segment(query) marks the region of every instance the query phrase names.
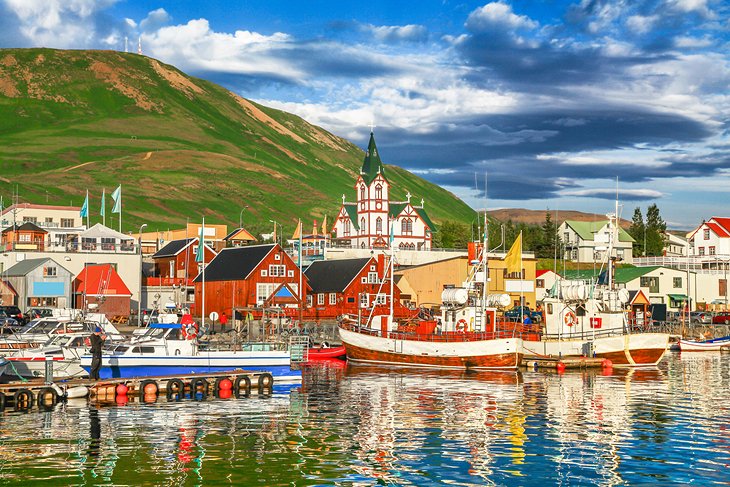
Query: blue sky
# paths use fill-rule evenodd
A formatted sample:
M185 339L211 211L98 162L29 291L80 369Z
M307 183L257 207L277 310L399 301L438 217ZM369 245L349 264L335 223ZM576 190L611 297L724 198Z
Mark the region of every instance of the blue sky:
M719 0L602 1L598 0L473 2L469 1L264 1L0 0L0 46L123 49L126 36L133 51L140 36L144 53L174 65L188 73L215 81L247 98L294 113L364 147L372 121L383 162L404 167L454 192L475 208L485 207L483 176L488 173L488 206L610 212L618 178L623 217L630 219L634 208L656 203L671 227L689 228L712 216L729 216L730 142L728 135L730 99L730 5Z

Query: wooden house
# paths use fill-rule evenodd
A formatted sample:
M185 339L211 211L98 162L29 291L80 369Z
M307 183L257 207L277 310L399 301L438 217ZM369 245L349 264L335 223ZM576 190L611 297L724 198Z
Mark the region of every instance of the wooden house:
M71 293L71 282L72 276L71 272L50 258L41 258L22 260L11 267L4 273L7 281L17 293L17 304L22 310L32 307L51 307L64 308L69 306Z
M252 234L243 228L237 228L231 232L222 239L225 241L227 246L240 246L247 245L257 240Z
M145 277L145 285L152 286L162 285L166 286L189 283L200 272L202 263L196 262L199 238L190 238L172 241L151 256L154 262L153 275ZM206 242L205 247L205 262L210 263L217 254Z
M119 316L129 316L131 309L131 299L132 293L121 278L112 264L101 264L97 265L87 265L76 278L73 283L74 295L74 306L78 309L92 309L96 312L104 314L108 317Z
M31 222L26 222L18 226L14 224L2 231L1 242L5 250L21 250L44 251L46 246L46 237L48 232Z
M303 318L310 320L334 319L343 314L357 315L359 311L366 318L374 308L373 315L389 314L390 305L390 286L389 281L384 280L386 270L381 253L379 262L372 258L362 258L321 261L315 261L307 268L305 275L312 292L307 297L307 306ZM394 286L393 294L394 300L394 314L397 318L410 317L414 312L401 304L401 292L398 286Z
M264 306L268 302L273 305L271 297L283 288L288 290L287 294L293 294L293 300L287 296L289 302L280 304L288 316L297 316L299 311L299 289L300 273L296 264L279 244L264 244L259 245L225 248L210 261L205 270L194 279L195 292L194 305L190 308L198 317L202 311L202 292L205 285L205 314L215 311L232 317L232 310L238 308ZM306 277L302 276L304 291L306 296Z

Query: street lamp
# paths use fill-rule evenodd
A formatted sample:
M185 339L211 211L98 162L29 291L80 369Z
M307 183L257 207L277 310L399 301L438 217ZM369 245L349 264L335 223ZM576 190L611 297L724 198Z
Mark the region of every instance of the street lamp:
M249 208L248 204L247 206L244 206L240 212L239 217L239 228L243 228L242 225L242 215L244 211L244 210Z
M145 223L140 226L139 231L139 236L138 241L140 261L140 279L139 283L138 306L138 327L142 326L141 325L141 310L142 288L142 280L143 274L141 241L142 231L148 225Z

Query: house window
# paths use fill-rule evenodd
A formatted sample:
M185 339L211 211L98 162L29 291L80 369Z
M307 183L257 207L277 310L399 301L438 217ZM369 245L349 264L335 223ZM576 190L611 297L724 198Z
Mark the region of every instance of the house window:
M279 254L275 254L274 259L277 261L281 260L281 256Z
M286 266L284 265L269 265L269 276L272 277L286 277Z
M382 199L382 187L379 183L375 188L375 198L378 199Z
M698 250L698 255L703 256L705 255L705 248L703 247L699 247Z
M337 294L335 293L329 293L329 305L335 305L337 302Z
M317 304L320 305L324 305L325 301L325 294L323 293L318 293L317 296Z
M53 218L51 217L47 217L45 218L45 222L48 226L48 224L52 224L53 222Z
M387 295L384 293L378 293L375 299L374 304L379 305L383 305L387 304Z
M61 227L64 228L70 228L74 227L74 220L69 218L61 218Z
M709 255L715 255L716 251L715 253L715 246L709 246Z
M654 277L642 276L640 279L640 287L644 287L649 288L649 292L654 293L659 293L659 281L658 277Z
M682 277L673 277L673 288L677 289L678 288L682 288Z
M539 288L544 288L545 286L545 284L544 279L536 279L536 287Z
M401 225L401 233L405 235L410 235L412 234L413 226L412 220L408 218L406 218L402 220Z
M294 277L294 271L292 270L288 270L287 273L287 277Z
M37 223L37 218L35 217L23 217L23 222L27 222L35 224Z
M564 241L565 243L569 243L570 241L570 233L566 231L565 233L564 231Z
M704 229L703 232L704 240L709 240L710 238L710 230L708 229Z
M719 284L719 294L722 298L723 297L727 296L727 280L725 279L720 279L718 280Z
M343 226L344 227L343 230L345 236L349 236L351 231L351 224L350 220L345 220Z
M367 277L363 276L361 279L361 283L363 284L367 284Z
M371 265L370 267L370 271L376 271L377 269L376 270L376 265Z
M365 218L363 217L360 222L360 232L361 234L365 234L366 233L365 222Z
M261 269L261 277L268 277L268 271L265 269Z
M115 239L113 238L102 238L101 241L102 250L114 250L115 248Z
M261 306L269 298L279 284L273 283L257 283L256 292L257 293L256 298L257 305Z
M355 302L355 298L353 297L348 297L347 299L347 303L353 303Z
M361 293L359 297L360 308L368 308L369 306L369 295L366 293Z
M31 240L31 235L29 234L19 234L18 239L21 242L30 242Z
M44 267L43 270L43 275L44 277L48 277L57 276L57 269L56 267L52 267L48 266L50 267Z
M381 234L382 232L382 218L380 217L379 216L376 220L376 232L377 234Z
M308 307L312 307L313 303L313 299L312 295L307 295L306 300L307 305Z
M367 283L372 284L378 284L379 280L378 281L378 276L377 272L369 272L368 275L367 279Z

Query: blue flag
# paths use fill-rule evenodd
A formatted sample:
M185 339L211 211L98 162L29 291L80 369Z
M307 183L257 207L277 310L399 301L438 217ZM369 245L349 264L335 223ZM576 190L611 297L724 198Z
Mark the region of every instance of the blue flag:
M199 240L195 261L199 263L204 262L204 219L203 221L203 225L202 223L201 228Z
M105 189L103 189L102 197L101 202L100 216L105 216Z
M86 197L80 211L80 216L83 217L88 217L88 206L89 202L88 195L88 191L87 189Z
M121 201L121 184L112 192L111 196L114 202L114 205L112 209L112 213L121 213L122 202Z

